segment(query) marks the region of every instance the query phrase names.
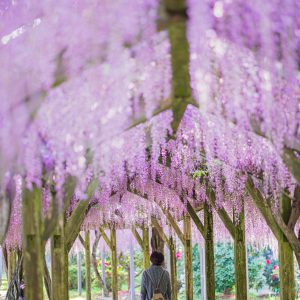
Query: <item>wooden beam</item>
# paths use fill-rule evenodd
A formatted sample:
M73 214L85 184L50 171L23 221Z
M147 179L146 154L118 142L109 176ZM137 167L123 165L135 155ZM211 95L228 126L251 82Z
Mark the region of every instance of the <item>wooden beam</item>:
M135 227L132 227L131 230L140 247L141 247L142 250L143 248L143 240L139 234Z
M271 211L267 208L265 200L263 196L260 192L254 185L252 178L249 176L247 181L246 184L246 190L251 197L254 203L259 210L268 225L277 239L280 237L281 231L273 216Z
M203 223L201 221L196 212L192 206L189 201L186 201L187 205L187 208L188 212L197 228L200 232L203 237L205 235L205 231Z
M77 203L77 204L70 217L67 221L65 225L65 231L64 235L66 240L65 242L67 250L69 251L77 237L80 230L82 224L85 218L86 214L89 204L89 200L82 200Z
M78 202L70 217L66 222L65 227L65 231L64 235L66 239L65 244L66 242L66 248L68 252L69 252L73 244L77 237L80 230L82 224L85 218L90 206L90 201L94 194L96 189L98 186L98 181L94 178L88 185L86 192L87 196L87 200L82 200Z
M209 199L211 204L213 205L216 210L218 214L218 215L229 232L233 239L234 239L235 235L235 227L231 219L225 209L217 207L216 202L216 197L214 192L211 188L207 191L207 195Z
M169 249L170 249L170 244L169 240L165 234L163 229L159 223L158 222L156 218L152 217L152 223L156 228L158 232L158 233L163 241L165 242Z
M175 221L173 217L168 211L164 210L163 211L172 227L183 244L185 244L185 237L178 225L176 221Z
M79 232L78 236L79 240L81 243L84 248L85 246L85 241Z
M282 157L288 169L294 177L297 182L297 183L300 187L300 161L298 157L296 155L295 151L286 147L285 146Z
M112 249L112 243L108 236L107 235L102 227L99 227L99 230L108 247L111 249Z

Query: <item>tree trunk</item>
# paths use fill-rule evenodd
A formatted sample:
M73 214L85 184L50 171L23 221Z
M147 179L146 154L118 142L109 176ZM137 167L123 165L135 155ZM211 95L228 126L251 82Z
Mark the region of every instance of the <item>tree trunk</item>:
M193 300L193 282L192 261L192 251L191 230L191 220L189 215L185 215L184 218L184 237L185 241L184 246L185 266L185 279L186 299L189 300Z
M85 232L85 254L86 272L86 300L91 300L91 262L90 243L90 234L89 230Z
M96 256L98 244L101 237L100 233L97 231L95 231L95 238L92 249L92 263L94 271L96 275L96 277L99 283L100 288L103 289L103 293L105 297L109 297L109 293L105 283L101 277L97 267L97 261Z
M247 271L246 254L245 233L244 212L244 208L237 220L234 219L235 226L234 249L234 261L235 267L236 289L236 298L239 300L247 300Z
M214 300L215 298L215 272L214 267L215 269L214 262L214 246L213 223L213 215L211 209L207 203L205 203L204 206L204 231L205 237L204 235L205 243L205 262L206 290L207 300Z
M280 282L280 300L290 300L295 299L295 279L294 262L293 251L288 241L282 232L278 240L279 250L279 260ZM291 204L290 199L286 197L282 197L280 200L280 211L283 219L286 224L288 223L291 213Z
M42 201L42 196L41 191L34 186L32 190L25 189L22 204L23 228L23 240L24 262L25 282L26 286L25 291L25 300L43 300L43 283L44 267L43 263L44 251L42 248L41 231L42 233L41 211Z

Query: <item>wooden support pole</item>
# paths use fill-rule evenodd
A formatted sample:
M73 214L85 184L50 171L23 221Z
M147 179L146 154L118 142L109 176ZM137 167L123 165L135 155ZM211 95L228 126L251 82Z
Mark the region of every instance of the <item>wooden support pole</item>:
M168 211L164 211L165 214L169 222L177 235L183 244L185 243L185 237L178 225L176 221L173 217Z
M136 229L136 228L133 227L131 230L136 240L141 248L142 250L143 248L143 240Z
M190 79L189 72L189 45L187 40L186 27L187 16L186 11L186 0L165 0L165 7L169 20L168 29L171 47L172 80L172 109L174 117L173 116L172 128L175 134L189 102L188 101L191 97Z
M205 276L206 290L206 294L207 300L214 300L215 298L215 285L214 254L214 246L213 223L213 216L212 212L211 207L209 207L208 203L204 203L204 229L205 251Z
M64 300L68 300L69 298L69 252L66 248L64 251L64 276L63 289ZM52 300L54 300L53 298Z
M24 189L22 205L23 227L23 240L24 262L24 272L26 285L25 294L25 300L43 300L43 289L44 267L43 256L44 258L44 252L42 248L41 234L42 230L41 214L42 198L41 189L40 191L35 185L32 190Z
M86 273L86 300L91 300L91 260L90 241L90 231L88 230L86 231L85 232L85 236L84 240L85 248L85 255Z
M143 255L144 269L146 269L150 267L150 252L149 235L149 228L144 226L142 230L143 236Z
M169 241L170 259L171 283L172 289L172 299L177 300L178 296L178 290L177 277L176 258L176 246L174 240L172 236L170 236Z
M236 295L237 299L242 300L247 300L248 295L247 284L247 272L246 253L245 232L244 207L236 220L235 213L234 216L235 231L234 244L234 263L235 267L236 289Z
M113 300L117 300L118 298L118 283L117 264L117 258L116 239L116 230L117 229L113 228L111 230L111 238L110 242L111 246L112 268L112 286Z
M279 255L280 289L280 300L290 300L295 299L296 295L295 294L295 279L294 262L293 251L291 246L286 238L282 232L281 233L278 240L279 251ZM290 200L288 197L282 196L280 200L280 212L282 216L283 221L288 224L292 209Z
M208 300L215 300L215 283L214 260L214 249L213 226L213 217L211 208L208 203L204 203L203 207L204 211L204 226L199 218L196 212L188 200L187 205L187 209L189 214L197 228L203 237L205 241L205 268L206 286L205 288L207 292L206 296Z
M63 230L64 222L64 218L62 213L59 218L57 227L51 239L51 279L52 277L51 286L51 293L52 291L51 300L64 300L68 299L68 295L65 292L65 288L64 288L66 272L65 267L65 256L64 233L64 228Z
M200 254L200 258L201 276L201 300L207 300L207 292L206 285L207 287L206 279L207 281L206 274L205 256L205 246L201 245L201 246L200 250L198 247L198 250Z
M184 218L184 243L185 263L185 279L186 295L186 299L189 300L193 300L193 283L192 262L192 251L191 230L191 220L189 215L185 215Z

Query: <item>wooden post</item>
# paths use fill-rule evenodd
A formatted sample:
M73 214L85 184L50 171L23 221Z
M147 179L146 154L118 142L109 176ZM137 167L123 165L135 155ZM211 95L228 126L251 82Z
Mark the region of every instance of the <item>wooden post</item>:
M80 253L78 250L77 255L77 285L78 295L81 296L82 294L82 276L81 259Z
M68 295L67 295L64 287L65 279L65 256L64 233L64 228L63 230L64 223L64 219L62 213L59 219L58 224L56 229L51 239L51 271L52 279L51 284L52 284L51 288L52 296L51 295L52 300L64 300L68 299Z
M205 265L205 275L206 281L205 279L206 284L205 288L207 297L208 300L215 300L215 283L214 260L214 249L213 226L213 217L211 208L208 203L204 203L203 207L204 211L204 226L191 204L187 200L187 208L188 212L194 223L204 239L205 243L205 258L202 258Z
M177 274L176 261L176 246L175 244L172 236L171 235L169 239L169 243L170 249L169 247L170 253L170 262L171 276L172 294L172 299L177 300L178 296Z
M216 207L216 199L214 191L212 189L208 189L207 194L212 206L214 206L220 218L232 237L234 241L234 254L235 268L236 290L236 298L240 300L247 300L248 295L247 284L247 275L246 248L245 237L244 206L241 212L237 217L234 212L232 221L224 208Z
M146 269L150 267L150 253L149 236L149 228L145 226L144 225L142 230L143 238L143 253L144 265L144 269Z
M186 11L186 0L164 0L169 23L168 29L171 47L172 80L172 106L173 116L172 128L175 134L183 116L191 96L189 69L189 45L187 40L186 27L187 16Z
M193 300L193 283L192 262L192 251L191 230L191 220L189 215L185 215L184 218L184 240L185 240L184 244L185 264L185 279L186 295L186 299L189 300Z
M63 286L63 290L64 300L68 300L69 298L69 251L66 249L64 249L64 275ZM52 300L54 300L53 298Z
M236 221L235 213L234 216L235 231L234 244L234 260L235 266L236 288L236 295L237 299L242 300L247 300L248 295L247 286L247 274L246 267L247 269L246 256L245 230L244 213L244 207L239 215Z
M86 273L86 300L91 300L91 261L90 242L90 231L88 230L86 231L85 232L85 237L84 241L85 251L85 255Z
M295 294L295 279L294 262L293 251L289 243L283 233L281 232L278 240L279 252L279 261L280 283L280 300L290 300L295 299L296 295ZM291 202L288 197L282 196L280 200L280 211L284 222L285 222L287 225L291 214Z
M44 276L43 263L44 252L42 248L41 232L42 230L41 214L42 196L41 189L40 191L35 185L32 190L24 189L22 205L23 227L23 240L24 262L24 272L26 285L25 294L25 300L43 300L43 278Z
M111 230L111 248L112 266L112 286L113 300L117 300L118 298L118 283L117 264L117 258L116 239L116 229L113 227Z
M203 300L207 300L207 285L206 280L207 280L206 276L206 272L205 255L205 246L201 245L201 248L199 249L198 250L200 254L200 258L201 276L201 299Z
M215 274L214 267L214 247L213 224L213 216L211 208L206 202L204 205L204 229L205 251L205 272L206 292L207 300L211 300L215 299Z

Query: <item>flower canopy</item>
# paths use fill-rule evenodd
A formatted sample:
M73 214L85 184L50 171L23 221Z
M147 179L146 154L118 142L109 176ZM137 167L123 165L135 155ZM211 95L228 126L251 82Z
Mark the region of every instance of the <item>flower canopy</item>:
M79 180L69 211L80 201L86 199L85 191L90 181L96 179L99 185L91 201L93 207L88 214L84 226L95 226L109 221L126 226L149 221L153 215L161 216L161 207L167 209L179 220L186 211L185 205L188 200L196 207L207 201L207 188L214 188L217 207L239 212L246 201L246 210L254 211L245 190L249 175L265 197L272 198L275 210L283 191L292 198L299 182L285 156L286 151L291 151L295 161L299 163L300 121L299 91L300 33L300 5L298 0L277 1L207 0L189 0L187 30L189 46L189 73L193 99L186 109L177 131L173 131L172 122L177 116L173 114L171 43L167 32L159 25L163 19L158 0L52 1L7 1L0 3L0 65L0 182L3 191L10 177L15 179L17 188L11 221L11 228L19 228L22 222L20 214L22 181L29 190L35 185L43 189L44 211L47 212L53 185L61 202L63 197L63 184L68 176L73 175ZM252 221L262 218L257 212L247 216L249 230L256 234ZM19 239L16 234L10 233L11 243Z

